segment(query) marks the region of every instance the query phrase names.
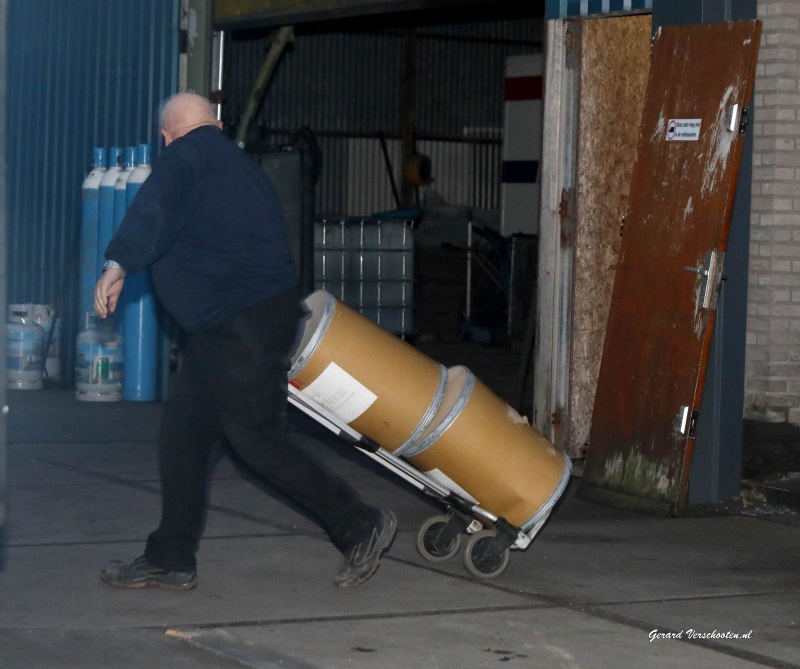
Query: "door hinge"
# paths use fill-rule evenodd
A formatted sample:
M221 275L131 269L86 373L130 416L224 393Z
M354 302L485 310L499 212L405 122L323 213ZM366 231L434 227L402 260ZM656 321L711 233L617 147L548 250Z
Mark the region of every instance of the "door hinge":
M696 435L696 429L699 416L699 412L700 411L696 410L692 412L689 426L688 437L693 439Z
M558 212L560 220L560 235L562 247L570 247L574 241L575 221L575 188L564 188L562 191Z
M675 423L675 427L676 431L690 438L695 438L696 428L699 415L699 411L695 410L690 412L690 406L684 405L680 407Z
M684 405L679 408L679 411L675 421L675 430L681 434L686 434L688 426L689 406Z
M580 63L580 40L581 36L580 32L581 28L580 22L571 21L567 23L564 38L565 65L568 70L574 70L578 68Z
M730 132L736 132L741 135L745 133L749 123L749 108L737 104L728 105L726 116L726 129Z
M564 34L564 47L567 54L571 54L574 48L574 40L575 40L573 31L568 27Z
M739 125L738 134L745 134L747 128L749 124L749 107L743 107L741 115L741 119Z
M716 309L720 283L722 279L723 269L725 254L717 251L707 251L702 267L698 267L684 266L684 270L698 274L701 278L701 284L697 299L697 309L703 309L712 310Z

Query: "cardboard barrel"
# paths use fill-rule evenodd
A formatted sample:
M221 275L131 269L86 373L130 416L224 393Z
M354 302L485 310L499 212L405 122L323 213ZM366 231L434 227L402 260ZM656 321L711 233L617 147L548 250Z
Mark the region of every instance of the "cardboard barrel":
M289 382L352 428L375 441L383 448L392 452L417 439L428 426L444 397L447 372L445 367L341 302L327 291L319 290L307 297L305 303L310 312L289 372Z
M571 471L571 461L512 408L475 377L465 366L449 368L446 393L434 418L418 440L404 448L401 454L417 468L446 483L451 482L450 489L472 497L483 508L495 515L503 517L526 533L547 517L567 485Z

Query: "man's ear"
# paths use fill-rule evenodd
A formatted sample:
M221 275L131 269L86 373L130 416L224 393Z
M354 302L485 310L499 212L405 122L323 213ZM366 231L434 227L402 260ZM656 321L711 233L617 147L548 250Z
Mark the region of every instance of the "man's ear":
M165 145L166 146L167 146L174 140L169 132L162 128L161 133L164 139Z
M222 131L223 127L223 121L221 120L217 120L216 123L216 124Z

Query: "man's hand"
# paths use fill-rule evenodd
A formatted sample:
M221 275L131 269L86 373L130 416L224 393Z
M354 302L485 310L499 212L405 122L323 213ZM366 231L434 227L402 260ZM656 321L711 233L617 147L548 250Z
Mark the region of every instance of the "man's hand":
M109 268L103 272L101 277L96 284L94 294L94 305L96 313L100 318L105 319L109 314L115 311L121 291L123 287L125 276L125 272L120 268Z

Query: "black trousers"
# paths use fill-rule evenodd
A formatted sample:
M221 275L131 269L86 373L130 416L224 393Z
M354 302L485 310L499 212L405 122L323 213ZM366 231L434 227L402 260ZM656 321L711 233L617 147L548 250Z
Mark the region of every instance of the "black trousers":
M287 425L287 373L302 314L297 293L291 290L242 311L227 323L188 334L185 342L184 359L173 384L163 417L159 448L159 464L162 489L162 515L159 527L148 537L145 555L154 566L177 571L196 570L196 555L204 523L210 464L215 444L226 438L240 460L260 477L307 511L324 528L334 545L342 552L369 535L380 511L363 503L355 489L329 472L291 440Z

